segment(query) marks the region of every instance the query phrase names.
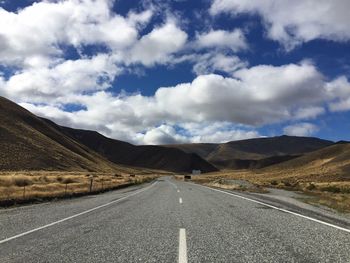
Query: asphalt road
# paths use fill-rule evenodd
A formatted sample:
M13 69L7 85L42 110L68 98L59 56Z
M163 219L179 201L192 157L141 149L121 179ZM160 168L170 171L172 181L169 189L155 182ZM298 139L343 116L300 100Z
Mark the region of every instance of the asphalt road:
M331 222L329 218L322 219L322 215L307 214L304 218L306 211L291 213L283 208L279 210L279 206L271 206L225 192L213 190L197 185L168 178L162 178L152 184L138 186L94 196L90 196L69 200L0 210L0 262L161 262L350 262L350 231L346 224Z

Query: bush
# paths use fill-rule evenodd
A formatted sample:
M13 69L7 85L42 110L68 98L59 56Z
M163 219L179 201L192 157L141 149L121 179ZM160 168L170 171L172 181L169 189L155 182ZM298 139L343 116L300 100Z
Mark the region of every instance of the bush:
M64 178L62 181L63 184L69 184L77 182L73 179L71 178Z
M310 191L311 191L315 189L316 189L316 187L313 183L309 183L307 187L305 188Z
M342 191L342 189L336 186L333 186L332 185L324 187L320 190L334 193L341 193Z
M64 179L62 178L64 177L58 176L57 176L56 180L61 183Z
M46 183L50 182L49 178L45 175L46 176L40 176L39 180L42 182Z
M292 187L297 188L299 188L300 185L298 181L297 181L293 183L292 186Z
M270 182L270 184L275 186L279 184L278 183L276 180L274 180Z
M32 181L29 179L24 177L20 177L18 178L14 178L14 184L19 187L23 187L28 186L32 184Z
M289 187L293 186L292 185L291 183L287 181L283 181L284 186Z

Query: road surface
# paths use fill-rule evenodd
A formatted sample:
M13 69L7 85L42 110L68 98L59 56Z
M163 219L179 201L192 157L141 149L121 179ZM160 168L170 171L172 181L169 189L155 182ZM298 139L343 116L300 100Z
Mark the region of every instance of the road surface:
M303 211L288 212L291 210L263 202L242 198L240 193L213 190L202 186L167 178L160 178L154 183L120 190L98 195L35 205L0 210L0 262L162 262L350 262L350 230L346 222L333 222L328 218Z

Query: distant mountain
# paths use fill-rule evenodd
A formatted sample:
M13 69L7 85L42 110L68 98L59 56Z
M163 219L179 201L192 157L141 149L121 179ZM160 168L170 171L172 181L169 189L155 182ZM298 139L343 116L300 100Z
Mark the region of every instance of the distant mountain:
M84 145L104 156L109 160L115 163L138 167L142 167L177 172L190 172L193 170L200 170L203 172L211 172L216 171L218 169L194 153L186 153L181 150L159 146L137 146L121 141L108 138L96 132L92 131L74 129L65 127L61 127L62 132Z
M281 156L273 156L261 159L256 160L254 159L237 159L221 160L217 160L215 161L215 165L222 168L223 169L258 169L262 168L276 164L290 160L291 160L300 156L301 155L283 155Z
M283 136L264 138L259 138L229 142L220 144L188 144L170 145L166 146L182 150L188 153L196 153L217 167L222 168L240 169L251 168L260 168L280 162L292 159L303 154L323 148L332 145L333 141L323 140L318 138L289 136L283 135Z

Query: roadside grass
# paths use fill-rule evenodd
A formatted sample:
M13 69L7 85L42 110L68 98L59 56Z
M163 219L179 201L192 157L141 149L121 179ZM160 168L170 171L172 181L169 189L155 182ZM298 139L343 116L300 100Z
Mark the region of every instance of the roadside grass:
M219 188L229 190L234 190L251 192L260 193L266 193L268 192L265 188L260 185L257 185L249 183L248 184L241 182L238 180L231 180L234 182L230 182L230 178L221 177L216 175L214 176L201 175L201 176L196 175L191 177L190 181L207 186ZM184 180L184 176L180 175L175 175L174 178L178 180Z
M250 190L240 186L228 185L222 184L222 179L229 180L244 180L255 185L257 190L261 190L262 194L268 188L278 188L288 190L301 192L305 194L306 198L301 200L307 203L315 205L321 205L329 207L343 213L350 213L350 178L342 178L335 174L322 174L322 170L319 175L313 170L311 174L307 171L303 174L299 172L292 173L288 173L280 171L271 173L257 170L237 170L235 171L224 171L197 176L192 179L194 182L209 186L219 187L224 189L250 191Z
M55 172L40 171L36 172L0 172L0 204L12 204L17 202L21 203L32 200L38 201L47 199L58 198L88 194L91 192L95 193L102 192L114 189L118 187L148 182L160 176L156 174L152 175L148 174L142 175L118 174L112 173L94 173L72 172Z
M263 187L259 185L253 185L255 184L249 185L245 185L238 183L240 182L234 183L228 183L224 180L220 179L218 179L214 181L204 182L199 182L202 184L206 186L219 188L229 190L243 191L247 192L258 193L268 193L268 190L267 190ZM198 183L197 180L194 180L194 181Z
M184 175L173 175L173 177L177 180L184 180Z
M337 194L329 192L314 192L310 193L307 193L308 197L309 198L305 198L299 199L307 203L314 205L320 205L328 207L337 210L338 212L345 213L350 213L350 194Z

